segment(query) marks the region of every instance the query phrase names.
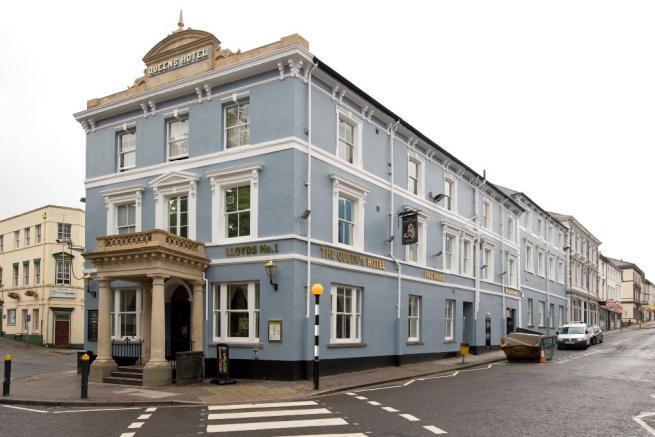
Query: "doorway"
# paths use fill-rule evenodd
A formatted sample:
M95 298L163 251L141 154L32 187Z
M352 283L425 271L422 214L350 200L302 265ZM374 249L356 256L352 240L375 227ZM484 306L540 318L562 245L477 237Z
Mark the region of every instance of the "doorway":
M54 343L55 346L69 346L70 342L70 314L61 314L55 313L55 317L54 324L55 322Z
M515 309L511 308L506 308L506 334L508 334L512 332L514 332L515 326Z
M171 298L170 307L170 323L169 328L170 352L166 358L171 360L175 359L176 352L185 352L191 350L190 316L191 308L188 292L184 287L181 286L176 289Z
M473 347L475 346L474 323L473 303L469 302L463 302L463 326L462 341L468 344Z

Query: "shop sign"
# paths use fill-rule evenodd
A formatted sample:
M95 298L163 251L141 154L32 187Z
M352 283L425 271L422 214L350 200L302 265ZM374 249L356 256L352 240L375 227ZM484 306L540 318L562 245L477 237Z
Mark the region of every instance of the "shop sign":
M442 282L445 280L445 276L443 273L425 270L424 273L424 278L436 281Z
M505 293L512 296L517 297L521 296L520 295L519 291L515 289L507 287L505 289Z
M268 342L282 342L282 320L268 320Z
M417 212L409 212L411 213L406 213L401 216L402 228L402 245L410 245L418 243L418 216Z
M324 247L320 247L321 257L325 259L331 259L343 263L357 265L374 269L385 270L385 265L383 260L378 259L362 255L355 254L347 251Z
M205 47L179 56L174 57L160 63L149 66L147 68L149 76L154 76L201 61L209 57L209 48Z
M225 257L231 257L252 255L263 254L268 254L279 253L278 243L274 243L273 245L262 244L258 245L250 245L236 246L225 248Z
M73 299L77 297L77 295L76 291L72 290L55 289L51 289L49 295L52 298L64 298Z

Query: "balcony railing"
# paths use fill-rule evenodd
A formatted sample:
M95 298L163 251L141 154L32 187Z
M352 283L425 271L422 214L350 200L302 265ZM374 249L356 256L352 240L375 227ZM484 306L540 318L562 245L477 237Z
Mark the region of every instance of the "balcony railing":
M137 365L142 365L142 344L141 340L135 340L128 338L123 339L112 339L112 357L117 364L122 366Z
M107 253L123 251L133 249L147 249L149 248L168 249L194 256L205 257L205 248L202 243L170 233L166 231L158 229L148 231L117 235L102 236L97 238L96 248L94 252L102 252Z

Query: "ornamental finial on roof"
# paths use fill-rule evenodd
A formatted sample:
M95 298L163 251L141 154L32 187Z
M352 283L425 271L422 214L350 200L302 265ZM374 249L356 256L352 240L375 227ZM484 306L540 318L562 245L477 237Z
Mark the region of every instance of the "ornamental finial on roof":
M183 17L183 12L181 8L179 16L179 20L177 24L178 26L177 32L183 30L184 26Z

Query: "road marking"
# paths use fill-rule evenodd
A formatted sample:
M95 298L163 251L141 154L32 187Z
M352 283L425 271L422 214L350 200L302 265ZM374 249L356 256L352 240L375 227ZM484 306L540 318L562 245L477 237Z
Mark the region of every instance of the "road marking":
M643 418L648 417L655 415L655 412L644 412L637 416L633 417L633 419L652 435L655 436L655 429L654 429L643 420Z
M119 436L122 437L134 437L135 433L133 432L129 432L131 433L123 433Z
M331 418L327 419L301 420L262 422L238 423L215 425L207 425L207 433L214 433L261 430L275 429L313 427L346 425L348 424L344 419L338 418Z
M283 410L276 410L244 412L211 414L208 415L208 420L244 419L254 418L269 417L282 416L309 415L330 414L331 412L326 408L317 408L313 409L305 409Z
M87 409L73 410L55 411L51 412L54 414L73 413L87 412L104 411L114 411L133 410L140 409L140 407L126 407L122 408L107 408Z
M308 435L304 434L303 437L368 437L367 434L363 433L342 433L338 434L314 434ZM279 437L299 437L296 435L294 436L276 436Z
M295 402L288 402L266 403L258 403L243 404L221 405L217 405L207 407L211 411L219 411L228 410L245 409L268 408L287 407L302 406L306 406L319 405L314 401L297 401Z
M375 406L379 406L382 404L376 401L368 401L369 404Z
M15 406L11 405L2 405L3 407L27 411L42 413L48 413L48 411L35 409L28 408Z
M400 417L402 417L409 421L420 421L420 419L410 414L400 414Z
M415 379L413 379L409 381L404 384L403 385L403 386L407 386L413 383L414 381L415 383Z
M146 409L145 412L150 413L155 412L157 409L157 407L150 407Z
M151 416L151 414L144 414L140 415L137 419L138 420L146 420L150 418Z
M369 399L364 396L356 396L356 399L361 400L366 400Z
M373 391L384 390L394 388L398 388L403 387L399 385L395 385L393 386L388 386L373 388L369 389L365 389L357 390L357 393L364 392Z
M388 412L390 412L394 413L400 411L396 409L391 407L382 407L382 409Z
M350 396L354 396L356 394L352 392L347 392L346 395Z
M447 432L437 427L432 425L427 425L429 426L423 426L423 428L433 433L434 434L447 434Z
M132 422L128 427L128 429L138 429L142 427L144 423L145 422Z

